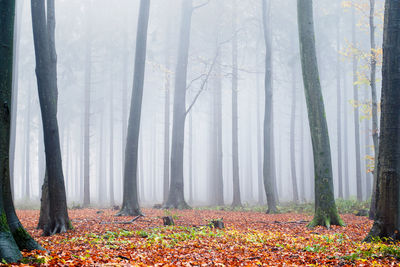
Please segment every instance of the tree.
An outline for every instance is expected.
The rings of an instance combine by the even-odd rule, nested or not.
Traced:
[[[315,184],[315,213],[313,221],[309,225],[310,228],[318,225],[329,227],[332,225],[344,225],[338,214],[334,198],[333,178],[329,137],[322,92],[319,78],[319,74],[316,54],[313,15],[313,4],[312,0],[297,0],[300,49],[303,77],[308,113],[312,141],[314,160]]]
[[[233,33],[232,44],[232,163],[233,171],[232,169],[233,185],[233,198],[232,207],[241,206],[240,182],[239,173],[239,166],[238,143],[238,61],[238,49],[237,26],[237,0],[233,0],[232,28]]]
[[[385,4],[384,36],[383,43],[382,97],[381,128],[377,171],[378,175],[378,180],[376,194],[376,211],[374,224],[366,240],[371,241],[376,237],[399,240],[400,236],[399,232],[400,228],[399,214],[400,200],[399,186],[400,182],[400,167],[399,163],[400,151],[400,138],[399,134],[400,124],[400,59],[398,55],[400,54],[400,1],[396,0],[387,0]]]
[[[272,104],[273,93],[272,88],[272,61],[271,40],[269,23],[270,11],[270,2],[267,3],[267,0],[262,0],[262,10],[263,22],[264,38],[266,47],[265,68],[265,97],[264,132],[264,157],[263,168],[264,186],[267,197],[268,210],[267,213],[274,213],[277,211],[275,190],[274,171],[275,173],[272,156],[273,157],[272,149],[273,131],[272,122],[273,118],[272,113],[273,109]]]
[[[290,144],[291,156],[290,154],[291,160],[291,173],[293,193],[293,200],[294,204],[299,202],[298,186],[296,171],[296,149],[295,145],[296,127],[296,105],[297,101],[296,96],[296,84],[297,86],[296,72],[295,65],[293,65],[292,70],[292,92],[291,115],[290,138]]]
[[[369,18],[370,34],[370,43],[371,55],[370,64],[371,68],[370,79],[371,94],[372,100],[372,135],[374,147],[375,165],[373,176],[373,190],[369,215],[370,219],[373,219],[375,215],[376,203],[375,193],[377,186],[377,160],[377,156],[379,152],[379,143],[378,136],[379,138],[378,119],[378,111],[376,81],[377,55],[376,57],[375,27],[374,19],[375,15],[375,0],[370,0],[370,14]]]
[[[47,20],[44,0],[32,0],[31,3],[33,31],[36,62],[36,72],[40,105],[43,125],[46,160],[49,207],[49,218],[44,227],[44,235],[51,235],[65,232],[72,227],[71,223],[68,216],[64,177],[62,167],[61,153],[57,115],[57,57],[55,50],[55,13],[54,0],[48,0],[47,5]]]
[[[139,205],[137,182],[138,152],[139,138],[141,115],[143,93],[147,45],[147,34],[150,6],[150,0],[141,0],[140,6],[136,42],[135,66],[133,87],[129,119],[128,124],[127,139],[125,151],[125,161],[123,187],[123,203],[121,209],[117,215],[120,216],[133,216],[142,214]]]
[[[22,258],[20,250],[27,250],[42,249],[30,236],[23,227],[15,213],[12,197],[10,179],[10,169],[9,160],[10,152],[11,112],[12,109],[11,104],[12,85],[13,69],[13,47],[14,29],[15,1],[11,0],[0,0],[0,24],[2,25],[0,31],[0,58],[2,59],[0,63],[0,100],[3,104],[3,108],[0,109],[0,179],[0,189],[1,194],[0,201],[1,233],[0,252],[0,257],[8,262],[15,262]]]
[[[361,167],[360,143],[360,130],[359,108],[356,106],[354,110],[355,136],[355,141],[356,163],[356,174],[357,196],[357,201],[363,201],[362,190]],[[353,99],[355,104],[358,105],[359,98],[358,95],[357,73],[358,59],[356,55],[353,55]],[[356,27],[355,16],[355,9],[353,6],[352,11],[352,41],[354,45],[356,41],[356,32],[355,25]]]

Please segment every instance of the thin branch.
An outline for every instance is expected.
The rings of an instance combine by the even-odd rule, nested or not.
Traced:
[[[207,75],[203,73],[204,74],[202,74],[198,77],[196,78],[191,81],[190,82],[186,88],[186,90],[189,90],[193,83],[197,81],[198,80],[199,80],[205,76]]]
[[[124,221],[108,222],[102,222],[99,224],[131,224],[142,217],[145,217],[142,215],[140,215],[136,217],[129,221]]]
[[[208,1],[202,4],[196,6],[191,9],[194,11],[195,11],[195,10],[205,6],[209,4],[210,2],[210,0],[208,0]]]
[[[200,95],[204,90],[208,80],[216,63],[218,57],[218,53],[216,53],[215,57],[211,66],[205,78],[202,83],[200,88],[195,97],[193,100],[193,101],[187,110],[185,114],[186,117],[188,113],[189,113],[197,101]]]

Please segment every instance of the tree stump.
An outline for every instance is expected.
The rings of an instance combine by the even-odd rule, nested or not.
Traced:
[[[164,227],[165,226],[171,226],[175,225],[173,218],[171,216],[167,216],[162,218],[163,220]]]
[[[218,229],[222,229],[226,228],[224,226],[223,219],[218,219],[214,220],[211,220],[211,221],[210,225],[214,228]]]

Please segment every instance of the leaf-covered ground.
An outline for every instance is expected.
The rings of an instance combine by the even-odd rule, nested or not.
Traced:
[[[270,215],[254,212],[206,211],[192,210],[167,212],[162,210],[144,209],[145,216],[131,224],[114,224],[113,221],[128,221],[132,219],[128,217],[114,217],[115,211],[107,210],[83,209],[85,210],[71,210],[69,214],[75,229],[65,234],[42,238],[41,232],[35,229],[38,218],[38,211],[19,211],[18,214],[26,228],[49,252],[24,252],[23,264],[38,265],[84,265],[89,266],[105,264],[110,265],[177,265],[194,266],[207,265],[242,265],[246,266],[269,265],[332,265],[336,266],[349,265],[376,266],[400,265],[400,244],[391,245],[378,242],[367,244],[361,242],[373,223],[368,218],[351,215],[342,215],[347,227],[333,227],[330,231],[324,228],[306,229],[306,221],[312,220],[310,216],[299,214],[286,214]],[[211,219],[223,218],[226,228],[222,230],[214,229],[207,226]],[[161,216],[173,216],[177,226],[163,228]]]

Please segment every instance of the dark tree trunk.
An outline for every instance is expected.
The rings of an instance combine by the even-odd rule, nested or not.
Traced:
[[[193,11],[192,0],[182,0],[182,15],[181,19],[179,43],[178,56],[175,75],[175,90],[174,95],[173,118],[172,136],[171,159],[171,181],[168,199],[164,206],[166,208],[176,208],[183,209],[189,207],[185,201],[184,196],[183,158],[184,150],[184,133],[186,114],[187,116],[186,107],[187,68],[190,43],[191,20]]]
[[[31,4],[36,62],[36,71],[41,112],[42,116],[46,157],[46,163],[48,175],[49,205],[49,222],[44,228],[44,235],[50,235],[65,232],[72,227],[69,220],[67,208],[65,187],[62,166],[61,153],[57,115],[57,86],[56,65],[57,57],[55,53],[55,46],[54,33],[55,29],[54,0],[47,1],[47,23],[46,20],[46,13],[44,0],[32,0]]]
[[[293,200],[294,204],[299,202],[298,188],[296,170],[296,149],[295,145],[296,127],[296,105],[297,101],[296,94],[296,87],[297,83],[296,78],[296,70],[293,66],[292,71],[292,92],[291,115],[290,138],[290,146],[291,154],[290,152],[291,164],[291,171]]]
[[[131,103],[125,152],[124,182],[123,189],[123,202],[122,207],[118,215],[121,216],[136,216],[141,214],[139,203],[137,182],[138,150],[141,115],[143,92],[145,72],[147,37],[147,33],[149,17],[150,4],[150,0],[141,0],[140,6],[136,42],[135,69],[133,83],[133,89]]]
[[[237,0],[233,0],[232,28],[233,33],[232,44],[232,164],[233,170],[232,174],[233,178],[233,199],[232,206],[236,207],[241,205],[240,181],[239,174],[239,166],[238,143],[238,61],[238,49],[237,26]]]
[[[370,0],[370,15],[369,19],[370,33],[371,57],[371,63],[370,61],[371,68],[370,85],[371,89],[372,107],[372,135],[374,147],[375,166],[373,176],[373,190],[369,215],[370,219],[374,218],[376,210],[376,199],[377,177],[377,167],[378,161],[377,159],[379,151],[379,142],[378,110],[377,92],[376,85],[376,67],[377,63],[376,56],[375,30],[374,18],[375,14],[375,0]]]
[[[400,84],[400,1],[396,0],[387,0],[385,6],[383,53],[382,111],[381,116],[381,129],[377,173],[378,171],[378,180],[376,194],[376,211],[374,224],[366,240],[372,241],[374,237],[387,238],[395,240],[400,240],[400,222],[399,218],[400,202],[400,195],[399,191],[400,179]]]
[[[315,215],[313,221],[309,224],[309,228],[319,225],[330,227],[330,225],[344,225],[338,214],[334,198],[334,193],[330,147],[328,131],[322,92],[319,80],[319,76],[315,45],[315,39],[313,19],[313,4],[312,0],[297,0],[300,49],[304,84],[312,142],[314,159],[315,185]]]
[[[266,0],[262,0],[262,5],[263,27],[266,50],[265,65],[265,97],[264,130],[264,159],[263,168],[264,186],[267,198],[268,208],[267,213],[273,213],[277,212],[277,201],[274,174],[275,170],[274,169],[273,161],[274,154],[272,153],[273,137],[273,133],[272,122],[273,118],[272,113],[273,109],[272,102],[273,98],[272,79],[272,56],[271,37],[269,21],[270,21],[270,2]]]
[[[362,189],[361,164],[360,143],[360,127],[359,108],[356,106],[354,109],[355,136],[355,149],[356,159],[355,157],[356,165],[356,174],[357,196],[357,200],[362,202],[363,198]],[[358,79],[357,74],[357,70],[358,60],[356,54],[353,57],[353,96],[354,102],[358,105],[359,98],[358,93],[358,87],[357,83],[356,83]],[[355,12],[355,7],[353,7],[352,12],[352,41],[354,45],[356,42],[356,32],[355,25],[356,27]]]
[[[0,1],[0,23],[1,27],[0,32],[0,65],[0,100],[3,106],[0,110],[0,184],[1,195],[0,200],[1,232],[0,257],[9,263],[18,261],[22,256],[19,249],[40,249],[40,247],[29,235],[20,223],[15,213],[12,197],[10,179],[10,170],[9,161],[10,151],[11,111],[12,109],[11,102],[13,71],[13,47],[14,27],[15,1],[11,0]]]

